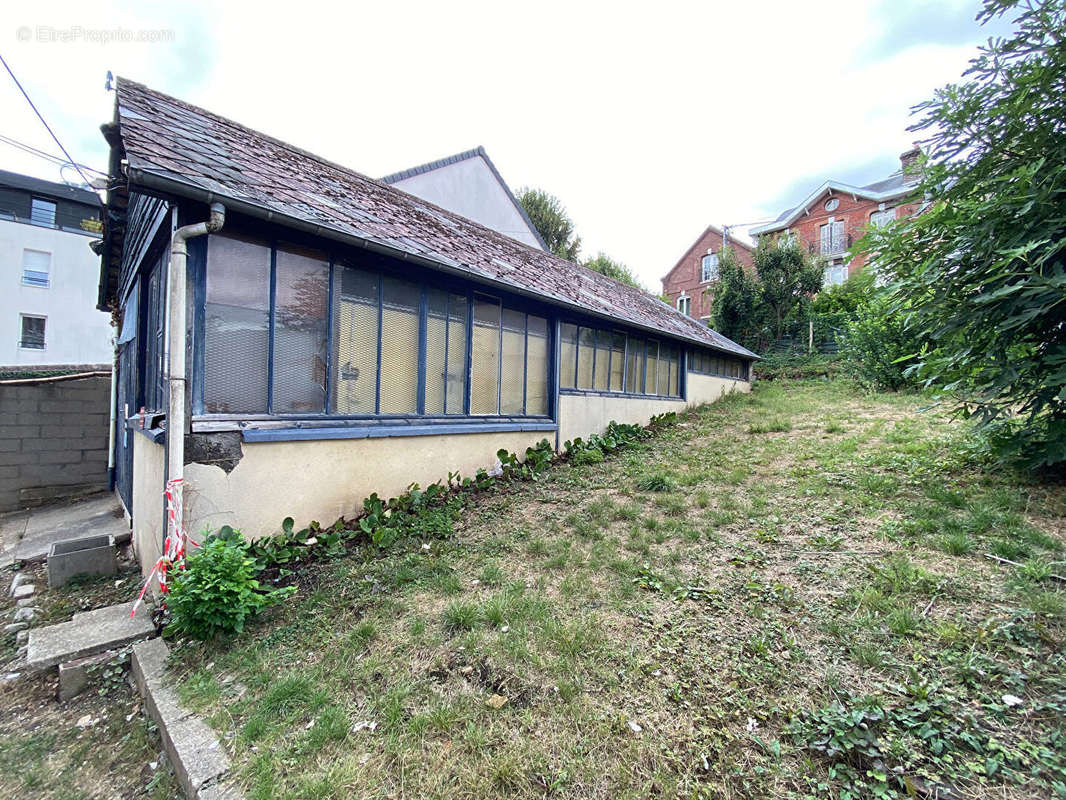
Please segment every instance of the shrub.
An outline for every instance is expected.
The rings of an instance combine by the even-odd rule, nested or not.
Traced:
[[[184,561],[184,568],[176,570],[165,602],[171,618],[166,631],[203,640],[211,639],[219,634],[238,633],[243,630],[246,620],[265,608],[280,601],[295,591],[295,586],[264,592],[255,577],[259,570],[254,559],[249,556],[246,542],[238,534],[222,538],[207,538],[202,547],[191,552]]]
[[[895,391],[917,387],[917,380],[907,372],[914,359],[926,349],[920,337],[908,327],[904,314],[894,307],[885,294],[877,294],[858,313],[855,319],[849,321],[841,348],[841,353],[851,371],[860,383],[871,388]]]
[[[664,472],[654,472],[639,479],[637,483],[637,488],[642,491],[663,492],[672,491],[676,489],[677,485],[673,478]]]

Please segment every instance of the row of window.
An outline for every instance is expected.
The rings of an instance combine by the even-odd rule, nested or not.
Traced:
[[[743,360],[722,355],[709,350],[696,349],[690,352],[688,368],[691,372],[729,378],[747,380],[748,366]]]
[[[258,241],[232,236],[212,236],[208,242],[204,362],[204,409],[212,413],[267,413],[278,414],[543,416],[548,414],[549,335],[547,318],[505,306],[499,299],[475,293],[449,291],[370,270],[331,263],[325,253],[284,244],[275,248]]]
[[[635,394],[644,394],[677,397],[681,394],[679,363],[679,349],[673,345],[620,332],[574,325],[566,323],[560,326],[560,388],[586,389]]]

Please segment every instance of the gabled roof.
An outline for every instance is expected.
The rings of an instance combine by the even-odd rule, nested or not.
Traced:
[[[116,90],[116,120],[131,187],[206,202],[222,202],[234,212],[248,214],[358,247],[362,247],[429,268],[604,319],[619,321],[673,338],[752,358],[754,354],[645,292],[522,243],[402,191],[219,116],[120,77]]]
[[[92,206],[98,209],[101,205],[100,198],[95,192],[85,189],[4,170],[0,170],[0,185],[22,190],[47,197],[66,200]]]
[[[659,281],[665,281],[675,271],[691,256],[693,251],[708,232],[714,232],[724,239],[724,233],[722,229],[714,225],[708,225],[688,248],[675,264]],[[752,247],[745,242],[737,238],[729,239],[730,246],[735,245],[750,253],[753,251]]]
[[[510,188],[504,180],[495,165],[489,157],[483,146],[479,146],[473,149],[385,176],[380,180],[385,183],[392,184],[463,161],[477,157],[482,158],[533,235],[540,244],[543,250],[548,252],[549,248],[525,210],[517,200]]]
[[[917,187],[917,180],[909,178],[902,173],[896,173],[886,179],[863,186],[857,186],[834,180],[827,181],[805,198],[802,203],[784,212],[773,222],[754,227],[748,232],[754,236],[787,228],[797,219],[816,201],[828,191],[834,191],[868,199],[877,202],[881,202],[907,195]]]

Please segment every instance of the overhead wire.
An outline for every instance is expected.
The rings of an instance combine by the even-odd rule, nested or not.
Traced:
[[[86,176],[80,167],[63,145],[51,127],[47,122],[32,100],[27,92],[13,72],[5,59],[0,53],[0,61],[34,112],[65,156],[70,164],[76,169],[86,184],[92,186],[91,182]]]

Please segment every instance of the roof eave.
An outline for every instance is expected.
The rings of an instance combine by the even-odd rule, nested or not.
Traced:
[[[754,236],[787,228],[815,201],[826,191],[830,189],[880,202],[907,195],[916,189],[917,184],[913,183],[904,185],[897,189],[881,192],[874,192],[846,184],[830,181],[824,184],[793,209],[789,216],[782,220],[776,221],[750,229],[749,233]]]
[[[229,210],[269,222],[281,224],[345,244],[351,245],[424,267],[569,310],[582,315],[632,327],[645,332],[747,358],[758,359],[757,355],[738,345],[736,350],[729,350],[713,343],[598,312],[554,295],[542,294],[512,283],[476,273],[470,269],[427,257],[416,255],[396,247],[326,225],[310,222],[304,219],[170,177],[130,163],[128,176],[130,189],[137,187],[154,194],[168,194],[203,203],[222,202]]]

